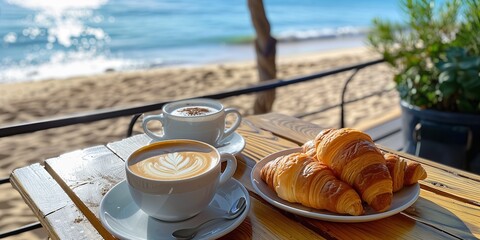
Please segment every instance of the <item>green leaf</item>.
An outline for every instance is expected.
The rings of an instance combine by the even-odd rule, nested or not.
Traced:
[[[445,81],[441,83],[440,82],[439,89],[444,97],[447,98],[449,97],[453,94],[458,91],[458,84],[455,82],[449,81]]]
[[[458,47],[453,47],[446,51],[446,56],[448,60],[453,60],[457,58],[459,58],[466,55],[466,50],[462,48]]]
[[[455,82],[456,80],[456,73],[453,71],[443,71],[445,72],[441,72],[441,74],[439,76],[439,81],[441,85],[444,82]]]
[[[457,68],[457,64],[453,62],[440,62],[436,64],[436,67],[441,71],[449,71],[454,69]]]
[[[461,84],[463,88],[467,89],[465,90],[471,89],[475,89],[480,88],[480,79],[478,76],[479,73],[477,71],[471,70],[472,71],[464,72],[463,73],[461,78],[459,78],[459,84]]]
[[[475,110],[474,106],[468,101],[467,100],[463,98],[459,98],[457,101],[457,106],[460,111],[465,112],[474,112]]]
[[[478,64],[477,59],[479,58],[475,57],[467,57],[469,58],[464,58],[464,60],[460,62],[459,63],[458,65],[460,69],[465,70],[469,70],[469,69],[478,67],[477,62]]]

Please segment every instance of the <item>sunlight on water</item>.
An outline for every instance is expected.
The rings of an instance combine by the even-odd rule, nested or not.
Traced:
[[[27,78],[30,80],[37,80],[53,78],[65,78],[73,76],[77,76],[96,73],[100,73],[111,70],[124,68],[126,66],[134,66],[138,63],[132,60],[108,58],[102,55],[94,56],[88,52],[58,52],[51,55],[50,61],[36,65],[14,66],[4,70],[0,73],[0,77],[11,81],[3,81],[6,82],[14,82],[18,79],[23,79]]]
[[[47,0],[38,1],[34,0],[9,0],[8,3],[32,10],[36,12],[33,18],[33,26],[23,30],[23,35],[33,39],[46,32],[48,42],[46,46],[50,48],[53,43],[57,42],[61,45],[68,48],[74,45],[85,48],[89,46],[89,40],[85,43],[76,41],[72,43],[74,38],[91,36],[95,42],[105,40],[109,36],[100,28],[89,27],[85,25],[85,20],[89,19],[93,17],[98,21],[102,21],[102,16],[95,16],[92,10],[97,9],[106,3],[106,0],[63,1]],[[15,42],[14,33],[10,33],[7,39],[11,43]]]
[[[33,15],[27,19],[29,25],[21,31],[21,37],[31,41],[37,40],[40,44],[35,47],[36,51],[26,54],[25,58],[18,61],[3,59],[2,63],[8,66],[0,72],[0,78],[5,82],[12,82],[27,78],[33,80],[48,78],[60,78],[78,75],[98,73],[111,69],[120,68],[127,64],[132,65],[132,61],[125,62],[119,59],[110,59],[106,56],[109,52],[108,45],[110,37],[102,28],[93,26],[104,21],[114,22],[114,17],[106,18],[102,15],[97,14],[95,10],[106,4],[107,0],[58,1],[52,0],[48,1],[26,0],[9,0],[7,3],[33,11]],[[14,44],[21,38],[14,32],[9,32],[2,38],[5,44]]]

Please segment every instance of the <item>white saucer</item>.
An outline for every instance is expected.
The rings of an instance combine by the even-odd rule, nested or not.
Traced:
[[[245,210],[240,216],[235,219],[222,221],[206,227],[199,232],[194,239],[207,239],[218,238],[228,233],[233,230],[241,224],[248,214],[250,206],[250,200],[248,192],[242,184],[234,179],[230,179],[223,185],[218,190],[214,198],[206,210],[194,217],[180,222],[163,222],[147,216],[133,201],[130,195],[126,181],[122,181],[112,188],[103,198],[100,204],[100,219],[104,227],[114,236],[121,239],[174,239],[170,234],[177,229],[194,227],[208,219],[225,214],[236,199],[241,197],[245,197],[247,206]]]
[[[221,141],[216,148],[221,153],[229,153],[234,155],[240,153],[244,148],[246,144],[244,139],[241,135],[236,132],[234,132],[228,137]],[[152,139],[149,143],[157,142],[159,140],[156,140]]]
[[[320,210],[307,207],[297,203],[292,203],[282,199],[261,179],[261,169],[269,162],[281,156],[296,152],[300,152],[303,148],[295,148],[274,153],[266,157],[257,163],[252,170],[251,179],[253,186],[257,193],[268,202],[275,206],[284,210],[298,215],[321,220],[335,222],[366,222],[380,219],[388,217],[398,213],[404,210],[410,206],[418,199],[420,192],[420,188],[418,183],[414,185],[406,187],[394,194],[391,206],[389,210],[380,213],[375,211],[369,207],[367,207],[364,215],[356,216],[343,215],[334,213],[324,210]]]

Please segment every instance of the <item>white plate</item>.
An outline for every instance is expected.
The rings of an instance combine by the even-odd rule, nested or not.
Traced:
[[[239,153],[244,149],[245,145],[246,144],[244,139],[241,135],[236,132],[235,132],[220,142],[216,148],[221,153],[229,153],[234,155]],[[157,142],[158,141],[152,139],[149,143]]]
[[[238,217],[232,220],[225,220],[206,227],[199,232],[194,239],[207,239],[218,238],[228,233],[233,230],[241,224],[248,214],[250,206],[250,200],[248,192],[242,184],[234,179],[230,179],[223,185],[218,190],[214,198],[207,209],[206,209],[194,217],[180,222],[166,222],[157,220],[148,216],[141,210],[137,206],[133,201],[130,195],[126,181],[122,181],[112,188],[103,198],[100,204],[100,219],[104,227],[112,234],[116,237],[122,239],[174,239],[170,234],[177,229],[194,227],[208,219],[218,216],[222,216],[227,212],[234,201],[241,197],[245,197],[247,206],[244,212]]]
[[[300,204],[289,202],[278,197],[276,193],[268,187],[268,186],[261,178],[261,170],[264,165],[280,156],[286,155],[292,153],[301,151],[301,148],[295,148],[282,151],[269,155],[256,164],[252,170],[251,179],[254,188],[260,196],[273,205],[286,211],[299,215],[311,218],[334,222],[366,222],[380,219],[388,217],[398,213],[404,210],[410,206],[418,199],[420,192],[420,188],[418,183],[414,185],[406,187],[398,192],[394,193],[392,204],[390,210],[379,213],[368,207],[366,209],[365,215],[357,216],[342,215],[323,210],[319,210],[307,207]]]

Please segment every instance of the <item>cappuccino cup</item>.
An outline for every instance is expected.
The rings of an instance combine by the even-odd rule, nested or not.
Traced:
[[[149,216],[164,221],[181,221],[195,216],[207,207],[213,199],[218,188],[233,176],[237,166],[236,157],[227,153],[221,154],[213,146],[199,141],[182,139],[155,142],[139,149],[130,155],[126,162],[126,175],[129,191],[135,204]],[[221,162],[226,162],[226,169],[221,173]]]
[[[164,105],[162,109],[162,113],[158,115],[151,115],[143,117],[142,125],[144,132],[152,139],[158,141],[170,139],[190,139],[205,142],[214,146],[218,146],[222,141],[233,133],[240,125],[242,117],[238,110],[231,108],[225,108],[220,102],[210,99],[192,99],[182,101],[174,102]],[[163,134],[161,135],[148,128],[149,121],[160,121],[162,125]],[[236,116],[235,122],[227,129],[225,125],[225,120],[228,114],[232,114]]]

